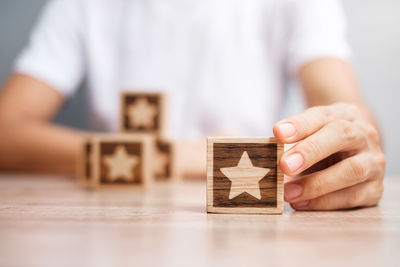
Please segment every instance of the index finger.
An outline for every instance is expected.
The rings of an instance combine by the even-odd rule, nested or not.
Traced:
[[[297,115],[292,116],[282,120],[275,124],[273,130],[275,136],[279,142],[286,143],[293,143],[303,139],[319,130],[325,125],[335,120],[346,120],[351,121],[355,120],[358,112],[358,110],[356,106],[352,104],[342,103],[326,106],[320,106],[312,107]]]

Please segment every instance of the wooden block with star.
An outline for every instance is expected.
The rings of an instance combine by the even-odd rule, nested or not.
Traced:
[[[161,136],[164,134],[165,122],[165,97],[163,93],[139,92],[130,92],[126,91],[121,93],[121,131],[128,133],[149,133]]]
[[[150,186],[154,178],[152,166],[150,165],[153,152],[154,139],[151,135],[137,134],[118,134],[114,135],[100,134],[88,136],[83,143],[80,159],[78,161],[77,176],[81,182],[88,187],[96,187],[100,185],[109,185],[113,184],[122,185],[137,185]]]
[[[207,148],[207,212],[216,213],[243,213],[250,214],[254,213],[273,214],[281,214],[283,211],[283,175],[279,167],[279,160],[283,152],[283,144],[279,143],[275,138],[240,138],[218,137],[208,137]]]

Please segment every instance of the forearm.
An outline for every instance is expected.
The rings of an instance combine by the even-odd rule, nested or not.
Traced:
[[[64,97],[50,86],[32,77],[22,74],[14,74],[9,79],[0,93],[0,170],[7,170],[29,171],[52,172],[72,172],[74,169],[76,154],[79,148],[81,139],[83,134],[68,128],[55,125],[51,123],[52,118],[64,101]]]
[[[44,172],[70,173],[74,171],[76,157],[79,150],[83,133],[67,128],[55,125],[45,122],[39,122],[16,121],[12,122],[0,122],[0,145],[1,149],[0,158],[0,169],[5,170],[31,171]]]
[[[377,128],[377,124],[372,113],[363,100],[358,88],[358,85],[353,70],[348,62],[333,58],[325,58],[323,59],[316,60],[304,66],[299,72],[299,79],[304,92],[306,102],[308,107],[317,106],[329,105],[340,102],[352,103],[359,107],[363,117]]]

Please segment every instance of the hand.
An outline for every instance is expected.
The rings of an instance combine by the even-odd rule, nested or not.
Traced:
[[[376,205],[379,201],[383,192],[383,180],[385,169],[385,158],[382,152],[378,132],[376,128],[367,122],[361,111],[356,105],[341,103],[328,106],[313,107],[300,114],[290,117],[279,122],[274,127],[274,134],[279,141],[286,144],[298,143],[284,153],[280,161],[280,168],[287,176],[294,176],[291,181],[285,183],[285,200],[289,202],[295,210],[333,210]]]

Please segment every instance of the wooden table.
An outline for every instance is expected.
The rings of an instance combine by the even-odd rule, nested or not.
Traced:
[[[394,177],[386,178],[386,190],[380,206],[372,208],[333,212],[295,212],[286,205],[284,215],[223,215],[206,213],[205,182],[160,183],[147,192],[137,188],[112,188],[89,191],[82,189],[72,178],[64,177],[2,174],[0,178],[0,266],[208,266],[336,266],[400,266],[400,179]]]

